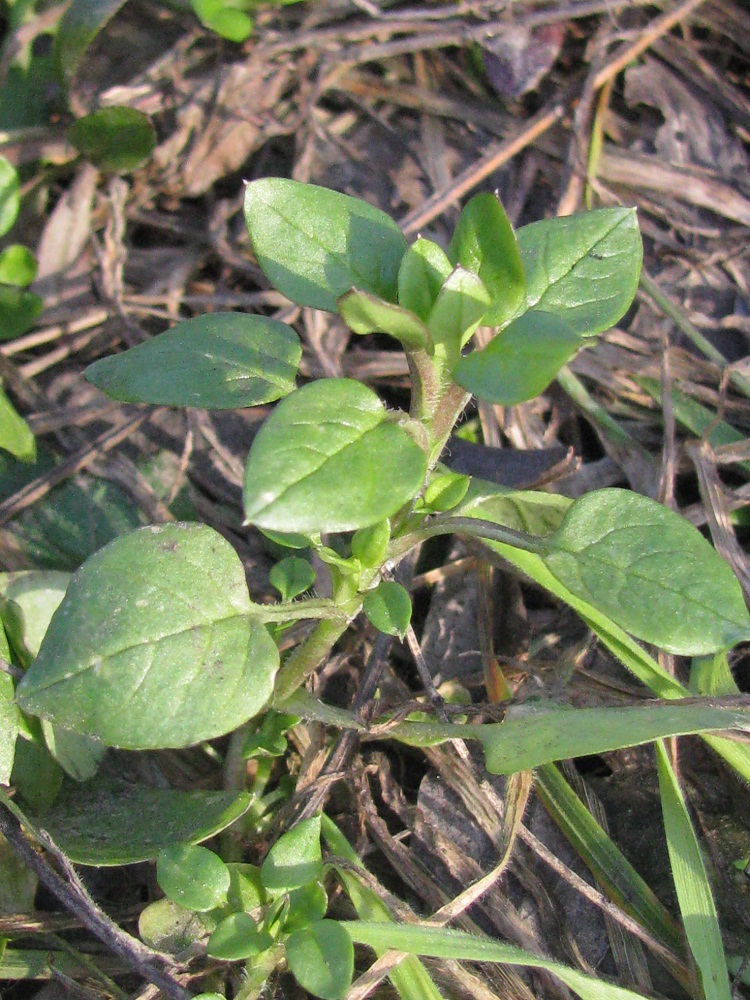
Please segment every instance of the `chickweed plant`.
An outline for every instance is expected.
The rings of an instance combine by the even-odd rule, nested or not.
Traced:
[[[637,288],[643,251],[634,210],[614,207],[513,229],[497,197],[483,192],[466,203],[447,249],[422,236],[410,245],[391,218],[361,200],[286,179],[268,178],[246,185],[245,215],[256,258],[272,285],[296,304],[337,314],[355,335],[387,334],[399,341],[408,361],[412,396],[408,413],[388,408],[370,387],[347,378],[329,378],[295,386],[302,345],[292,327],[266,316],[221,312],[190,319],[136,347],[90,365],[85,377],[115,400],[230,410],[279,401],[251,443],[244,481],[244,521],[289,551],[271,573],[282,600],[270,605],[251,601],[241,560],[225,537],[202,523],[173,523],[139,529],[108,544],[79,567],[32,650],[17,602],[4,598],[5,658],[24,671],[17,682],[6,676],[0,781],[10,781],[15,743],[35,741],[77,778],[94,775],[103,746],[141,750],[186,747],[239,731],[244,757],[284,755],[287,731],[303,718],[363,730],[361,719],[315,700],[305,684],[361,613],[381,632],[403,638],[410,624],[412,602],[392,572],[411,550],[437,535],[471,536],[575,610],[610,651],[660,698],[634,707],[576,709],[552,705],[496,723],[447,722],[421,713],[418,719],[392,720],[388,736],[418,745],[458,739],[480,743],[488,772],[501,775],[537,768],[546,798],[565,797],[549,772],[552,761],[697,732],[746,778],[750,759],[730,732],[750,729],[748,709],[695,696],[654,660],[642,644],[693,659],[698,677],[726,662],[726,650],[750,637],[750,619],[737,578],[700,532],[682,517],[649,498],[621,489],[601,489],[573,501],[559,495],[509,489],[454,473],[440,463],[447,441],[472,398],[510,407],[541,394],[569,360],[625,315]],[[390,977],[406,1000],[441,996],[415,955],[546,967],[583,998],[633,997],[632,993],[512,946],[431,925],[396,925],[373,892],[357,882],[353,850],[326,815],[306,819],[278,838],[259,869],[196,846],[250,809],[249,794],[145,791],[130,820],[130,842],[123,844],[121,830],[89,839],[83,821],[71,835],[70,807],[53,806],[44,822],[74,861],[106,865],[157,857],[157,878],[166,896],[142,913],[141,934],[159,949],[176,926],[182,939],[199,940],[213,959],[245,963],[242,998],[258,996],[268,978],[283,962],[313,996],[344,998],[352,980],[355,944],[411,953]],[[706,995],[729,996],[720,938],[714,950],[694,946]],[[666,753],[659,760],[674,843],[692,832]],[[348,891],[361,920],[330,920],[326,887],[333,877]],[[309,621],[308,633],[282,659],[277,643],[286,626]],[[309,553],[327,565],[332,597],[308,596],[316,580]],[[486,347],[471,348],[479,326],[493,330]],[[324,862],[321,841],[334,858]]]

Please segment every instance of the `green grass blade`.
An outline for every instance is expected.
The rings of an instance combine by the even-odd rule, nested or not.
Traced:
[[[706,869],[682,792],[664,744],[660,742],[656,746],[658,774],[669,856],[679,905],[688,942],[701,976],[706,1000],[731,1000],[731,991],[717,914]]]
[[[549,970],[584,1000],[644,1000],[641,994],[590,976],[550,959],[538,956],[517,947],[462,931],[415,924],[403,925],[352,921],[343,924],[354,942],[367,945],[378,951],[393,949],[411,954],[450,960],[487,962]]]
[[[595,819],[555,765],[549,764],[538,768],[535,778],[535,787],[550,815],[606,891],[608,896],[632,916],[658,940],[666,946],[679,954],[683,952],[684,946],[681,932],[675,921],[650,888]]]
[[[436,987],[423,963],[414,955],[410,955],[389,973],[388,977],[402,1000],[443,1000],[442,995]],[[373,891],[365,886],[350,872],[339,870],[338,875],[359,916],[368,920],[379,922],[392,922],[392,918],[386,906]],[[346,859],[358,867],[362,863],[344,836],[327,816],[322,816],[322,831],[324,839],[330,850],[337,856]]]

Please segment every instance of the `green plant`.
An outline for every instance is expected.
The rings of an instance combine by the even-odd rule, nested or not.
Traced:
[[[412,377],[409,413],[387,409],[371,388],[348,379],[329,379],[294,388],[301,347],[294,329],[269,317],[221,313],[194,318],[118,356],[99,360],[87,370],[87,379],[117,400],[232,409],[281,400],[258,433],[248,455],[244,493],[245,520],[291,551],[313,550],[329,572],[332,598],[302,597],[316,577],[302,555],[285,555],[271,579],[283,599],[274,605],[251,602],[241,561],[227,540],[205,525],[184,523],[145,528],[118,538],[87,560],[46,608],[31,642],[22,602],[50,585],[31,576],[23,593],[2,599],[6,657],[25,672],[14,693],[9,678],[0,690],[0,709],[7,714],[0,781],[10,777],[17,735],[42,728],[47,752],[69,772],[95,773],[101,744],[130,749],[185,747],[240,729],[245,756],[284,754],[286,730],[301,717],[361,730],[357,717],[321,704],[304,692],[304,684],[361,611],[386,634],[403,636],[410,626],[410,596],[390,575],[400,559],[431,536],[454,533],[474,536],[575,609],[617,657],[665,701],[629,708],[574,709],[553,706],[497,724],[448,723],[419,716],[389,725],[390,736],[418,745],[459,738],[481,742],[489,772],[508,774],[565,758],[687,733],[749,729],[747,709],[679,699],[690,693],[653,661],[634,638],[679,655],[707,657],[750,638],[750,620],[737,579],[695,527],[654,501],[621,489],[603,489],[574,501],[556,495],[510,490],[455,474],[439,464],[444,446],[471,397],[512,406],[543,391],[570,357],[620,318],[633,300],[641,264],[641,244],[634,211],[618,208],[532,224],[514,233],[497,198],[479,194],[464,207],[447,251],[423,237],[409,245],[390,218],[362,201],[289,180],[266,179],[247,186],[245,214],[257,261],[276,288],[298,304],[339,313],[354,334],[386,333],[401,341]],[[342,925],[326,919],[319,818],[299,825],[276,842],[259,873],[183,845],[209,836],[204,828],[183,832],[179,844],[150,844],[137,857],[159,856],[159,876],[172,922],[177,906],[208,914],[209,952],[219,958],[248,960],[248,977],[265,979],[283,954],[299,981],[318,997],[343,997],[351,978],[350,941],[422,954],[527,964],[541,961],[515,949],[433,928],[387,928],[380,924]],[[583,997],[628,994],[556,965],[543,962]],[[316,623],[282,663],[276,641],[284,628],[301,619]],[[746,776],[750,771],[746,750],[724,737],[710,736],[713,747]],[[226,827],[251,801],[224,802],[210,832]],[[57,816],[58,841],[74,860],[87,860],[85,845],[66,843],[64,809]],[[479,324],[496,328],[493,339],[481,351],[468,346]],[[109,832],[103,851],[123,856],[117,833]],[[675,804],[673,830],[685,826]]]

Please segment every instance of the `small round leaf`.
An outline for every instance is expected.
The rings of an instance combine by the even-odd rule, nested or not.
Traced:
[[[192,845],[175,845],[162,850],[158,856],[156,873],[159,885],[169,899],[187,909],[199,912],[207,911],[225,903],[230,883],[230,873],[226,864],[214,853],[203,847]]]
[[[35,257],[27,247],[19,244],[13,244],[0,253],[0,283],[22,287],[26,287],[36,278],[37,270],[37,263]]]
[[[354,966],[354,952],[351,938],[338,922],[331,920],[322,920],[292,934],[286,943],[287,960],[291,971],[302,987],[323,1000],[343,1000],[351,984]]]
[[[156,141],[155,131],[148,116],[134,108],[114,106],[102,108],[77,120],[68,130],[68,139],[76,149],[96,166],[104,170],[116,172],[128,172],[136,169],[152,156]]]
[[[395,581],[381,581],[376,588],[367,592],[364,599],[363,606],[364,613],[372,624],[380,631],[386,634],[403,638],[410,623],[412,609],[411,600],[405,588]]]

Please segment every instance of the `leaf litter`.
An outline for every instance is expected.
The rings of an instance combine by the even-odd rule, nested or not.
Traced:
[[[254,600],[267,598],[274,554],[263,536],[241,530],[242,465],[258,425],[268,410],[201,414],[111,404],[80,378],[86,365],[202,312],[258,308],[295,325],[303,342],[303,376],[339,375],[364,381],[400,404],[407,383],[404,357],[385,338],[351,339],[335,320],[292,307],[268,288],[251,256],[241,214],[242,180],[283,174],[367,199],[416,232],[446,243],[461,196],[497,188],[515,226],[588,207],[636,206],[646,246],[645,281],[626,320],[570,363],[569,377],[532,402],[509,408],[480,403],[445,459],[459,471],[575,496],[594,488],[629,485],[666,499],[708,532],[745,587],[750,575],[746,552],[750,410],[750,180],[750,17],[743,3],[496,2],[408,4],[385,0],[320,0],[258,11],[254,36],[241,47],[221,42],[186,14],[163,8],[154,32],[152,8],[128,3],[110,20],[72,84],[71,105],[79,115],[105,104],[124,103],[151,115],[159,140],[151,163],[116,183],[76,164],[59,125],[3,133],[4,153],[15,164],[50,163],[31,180],[17,234],[40,258],[36,290],[46,305],[33,330],[0,345],[1,384],[40,439],[37,463],[24,467],[0,455],[0,570],[71,570],[109,540],[139,525],[197,517],[227,535],[243,560]],[[513,845],[507,870],[460,919],[467,926],[610,977],[626,987],[677,997],[696,990],[683,952],[667,946],[607,895],[585,864],[586,842],[565,840],[534,792],[520,827],[512,819],[518,793],[509,781],[483,778],[480,763],[441,746],[421,751],[346,737],[330,752],[312,722],[290,732],[298,791],[249,851],[256,862],[283,824],[324,803],[358,843],[374,876],[400,897],[403,911],[428,915],[498,864],[510,836]],[[485,702],[484,679],[500,668],[506,696],[527,709],[550,700],[579,706],[634,705],[646,695],[573,614],[479,546],[468,542],[449,550],[434,545],[415,568],[415,621],[428,669],[439,684],[453,680]],[[676,913],[660,819],[655,760],[650,748],[631,748],[577,761],[565,771],[571,784],[667,907]],[[696,739],[679,742],[680,776],[707,846],[726,945],[737,956],[748,951],[747,882],[735,863],[747,855],[748,788]],[[366,712],[374,696],[364,664],[372,660],[373,634],[362,624],[321,672],[319,694],[327,702]],[[447,995],[563,996],[561,985],[545,972],[467,972],[439,962]],[[183,791],[220,789],[226,774],[199,749],[142,754],[147,783]],[[15,869],[1,902],[0,933],[34,942],[52,917],[39,900],[33,912],[28,878]],[[376,648],[380,698],[396,709],[426,695],[409,653],[397,644]],[[97,874],[92,890],[98,899],[142,899],[152,888],[139,867]],[[746,652],[732,653],[733,694],[750,690]],[[6,48],[36,32],[34,19],[6,36]],[[663,664],[687,682],[691,665],[679,659]]]

